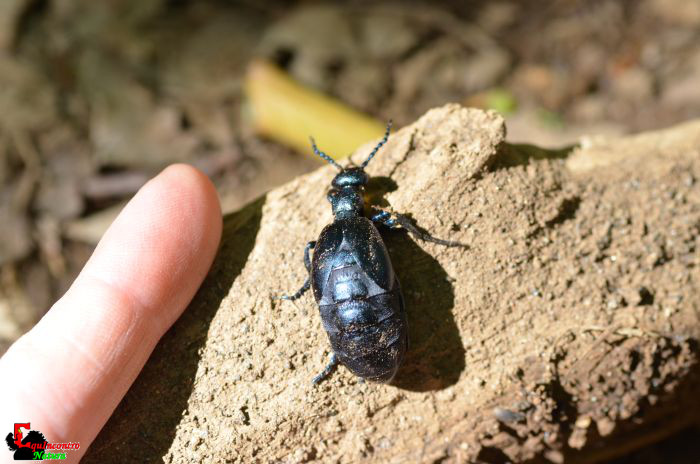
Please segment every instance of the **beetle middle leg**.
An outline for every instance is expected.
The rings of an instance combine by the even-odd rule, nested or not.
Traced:
[[[329,362],[322,372],[313,378],[312,382],[315,386],[328,377],[337,366],[340,363],[335,353],[332,353]]]
[[[376,223],[381,224],[390,228],[396,228],[400,226],[408,231],[410,234],[423,241],[435,243],[450,247],[455,247],[457,246],[466,247],[467,245],[460,242],[440,239],[435,237],[415,226],[411,220],[407,216],[397,213],[392,214],[385,210],[381,210],[372,216],[371,220]]]
[[[310,287],[310,279],[308,276],[307,278],[302,286],[297,292],[292,295],[283,295],[274,298],[281,300],[288,300],[293,301],[301,297]],[[311,261],[309,253],[311,249],[315,247],[317,241],[311,241],[307,243],[304,252],[304,263],[307,270],[310,274],[311,268]]]

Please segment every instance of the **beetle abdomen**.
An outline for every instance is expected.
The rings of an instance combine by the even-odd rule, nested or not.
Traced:
[[[395,375],[406,351],[408,337],[406,319],[401,291],[385,246],[374,224],[366,217],[351,217],[337,220],[325,227],[320,235],[314,252],[311,275],[311,283],[316,301],[319,305],[323,325],[329,337],[332,348],[339,361],[359,377],[378,382],[389,382]]]
[[[319,306],[324,327],[328,334],[332,348],[341,362],[357,376],[379,382],[389,382],[395,375],[406,351],[407,343],[407,325],[401,293],[397,280],[392,291],[366,298],[351,298],[334,304]]]

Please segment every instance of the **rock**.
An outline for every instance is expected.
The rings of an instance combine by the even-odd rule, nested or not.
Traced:
[[[521,148],[506,145],[503,121],[498,114],[450,105],[433,110],[395,134],[367,168],[374,180],[370,196],[395,210],[411,214],[416,223],[437,236],[469,243],[469,248],[449,248],[418,242],[398,230],[384,234],[406,301],[412,345],[394,384],[360,383],[343,367],[317,388],[309,381],[326,363],[329,346],[310,293],[296,302],[273,302],[271,295],[297,290],[307,275],[302,262],[303,247],[332,219],[324,197],[335,171],[329,165],[276,189],[226,218],[221,248],[215,264],[191,306],[162,340],[141,374],[85,457],[84,462],[160,461],[185,463],[194,458],[209,462],[355,462],[476,461],[548,459],[554,462],[589,462],[631,449],[698,418],[698,318],[700,197],[687,176],[700,177],[700,158],[686,153],[696,136],[698,121],[663,132],[609,141],[594,150],[580,149],[568,160],[559,152],[532,150],[513,156]],[[618,289],[648,289],[654,298],[609,308],[607,304]],[[657,250],[662,243],[665,259],[652,266],[645,264],[647,250]],[[614,150],[629,145],[630,161]],[[674,311],[661,311],[661,303],[673,300]],[[370,150],[370,143],[354,155],[358,160]]]
[[[585,138],[581,141],[581,146],[574,151],[567,161],[567,166],[573,173],[586,173],[597,168],[603,168],[618,164],[625,164],[625,168],[630,169],[636,164],[640,162],[640,158],[654,157],[663,159],[672,158],[690,159],[697,158],[700,153],[700,120],[694,120],[666,129],[648,132],[627,137],[605,137]],[[626,172],[624,169],[617,172]]]

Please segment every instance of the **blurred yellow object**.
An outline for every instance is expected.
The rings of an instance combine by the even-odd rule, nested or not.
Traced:
[[[313,136],[319,148],[335,159],[342,159],[356,150],[360,145],[383,136],[385,125],[369,116],[355,110],[337,100],[301,85],[273,64],[259,60],[251,63],[246,76],[245,86],[252,123],[257,132],[279,142],[292,147],[304,153],[313,154],[308,136]]]

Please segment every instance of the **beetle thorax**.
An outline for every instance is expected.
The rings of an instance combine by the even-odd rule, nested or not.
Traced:
[[[336,218],[345,218],[359,216],[363,215],[364,209],[364,201],[362,193],[362,187],[356,186],[346,186],[339,188],[332,188],[328,193],[327,197],[332,206],[333,213]]]

